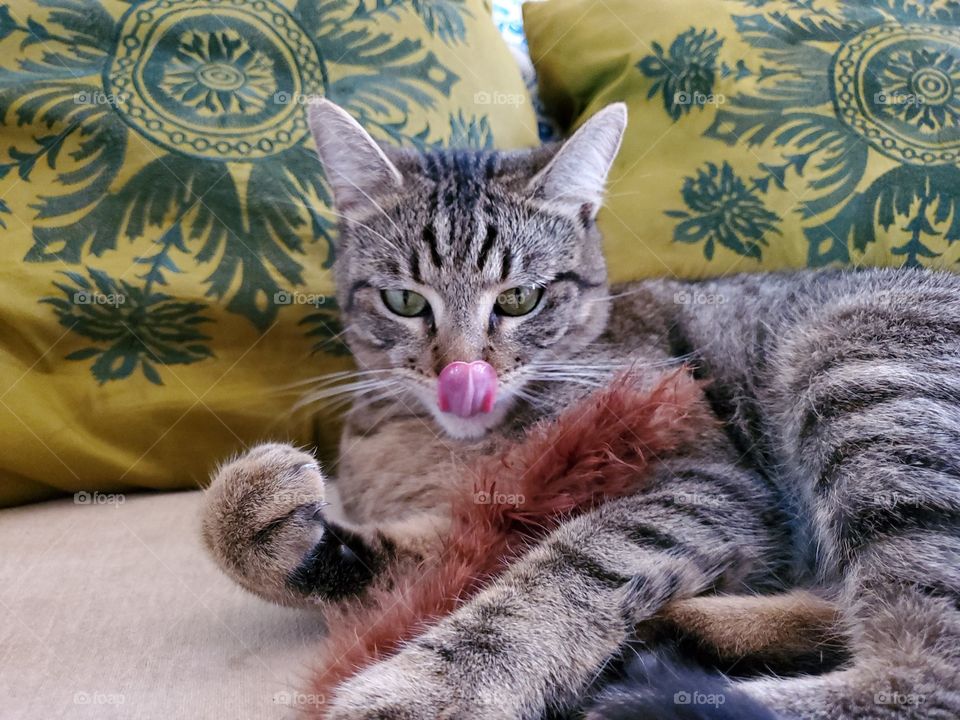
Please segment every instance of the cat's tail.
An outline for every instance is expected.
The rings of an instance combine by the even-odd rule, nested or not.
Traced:
[[[665,652],[640,652],[627,667],[623,679],[605,689],[593,702],[586,714],[587,720],[780,720],[779,716],[738,689],[721,674],[707,671],[684,663],[672,654]]]

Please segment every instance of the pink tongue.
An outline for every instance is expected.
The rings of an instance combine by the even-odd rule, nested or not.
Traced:
[[[469,418],[481,412],[487,413],[492,410],[497,389],[497,377],[495,369],[485,361],[475,361],[471,363],[456,361],[446,366],[440,374],[438,380],[438,403],[441,411],[448,412],[463,418]]]

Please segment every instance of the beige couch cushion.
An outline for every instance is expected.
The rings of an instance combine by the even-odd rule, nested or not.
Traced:
[[[316,614],[272,606],[240,590],[218,572],[199,544],[198,491],[157,495],[126,496],[122,504],[104,502],[77,505],[71,499],[0,511],[0,701],[0,715],[6,720],[34,719],[189,718],[296,718],[296,705],[313,700],[300,694],[323,628]]]

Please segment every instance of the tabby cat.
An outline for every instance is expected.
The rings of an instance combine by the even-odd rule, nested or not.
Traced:
[[[602,109],[562,146],[519,152],[413,151],[379,147],[349,115],[326,100],[309,107],[311,128],[341,216],[341,237],[335,271],[347,340],[361,369],[347,389],[357,394],[346,422],[336,480],[327,481],[311,456],[285,445],[259,446],[221,469],[206,497],[204,537],[222,567],[245,587],[279,603],[320,604],[361,596],[391,562],[415,566],[436,551],[446,523],[443,509],[450,482],[469,482],[462,466],[503,436],[514,437],[630,365],[654,376],[686,361],[704,382],[704,401],[720,421],[689,448],[656,461],[650,489],[569,520],[504,572],[490,587],[389,659],[371,667],[341,686],[329,706],[330,718],[529,719],[565,712],[580,702],[604,667],[670,603],[706,595],[764,595],[803,585],[838,603],[851,659],[831,672],[795,677],[763,677],[736,682],[735,691],[788,718],[959,718],[960,698],[960,277],[911,269],[753,275],[693,283],[659,279],[610,289],[595,219],[627,119],[622,104]],[[643,707],[645,693],[661,692],[639,683],[626,699]],[[698,688],[688,687],[674,702],[696,702]]]

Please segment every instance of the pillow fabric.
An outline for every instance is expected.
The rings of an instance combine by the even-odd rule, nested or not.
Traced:
[[[837,0],[814,3],[767,0],[554,0],[524,5],[526,31],[545,104],[571,126],[607,104],[621,99],[629,105],[630,121],[625,142],[612,173],[607,208],[599,217],[616,281],[663,274],[694,278],[743,271],[839,265],[918,265],[955,268],[960,256],[960,95],[960,3],[907,0]]]
[[[98,502],[109,490],[190,487],[204,481],[216,460],[266,436],[332,447],[338,432],[329,415],[290,411],[298,391],[282,388],[347,366],[329,273],[335,250],[335,219],[328,208],[329,193],[308,137],[304,107],[307,97],[322,93],[350,111],[376,138],[419,146],[520,147],[537,143],[537,125],[520,76],[482,1],[402,2],[391,0],[89,0],[18,1],[0,6],[0,226],[5,256],[0,278],[0,506],[82,489],[81,501]]]
[[[493,19],[504,40],[514,55],[531,98],[533,107],[537,117],[540,140],[545,143],[560,140],[561,134],[556,123],[546,112],[538,97],[537,80],[535,71],[529,55],[529,50],[523,27],[522,10],[523,0],[493,0]],[[543,0],[531,0],[539,2]]]

